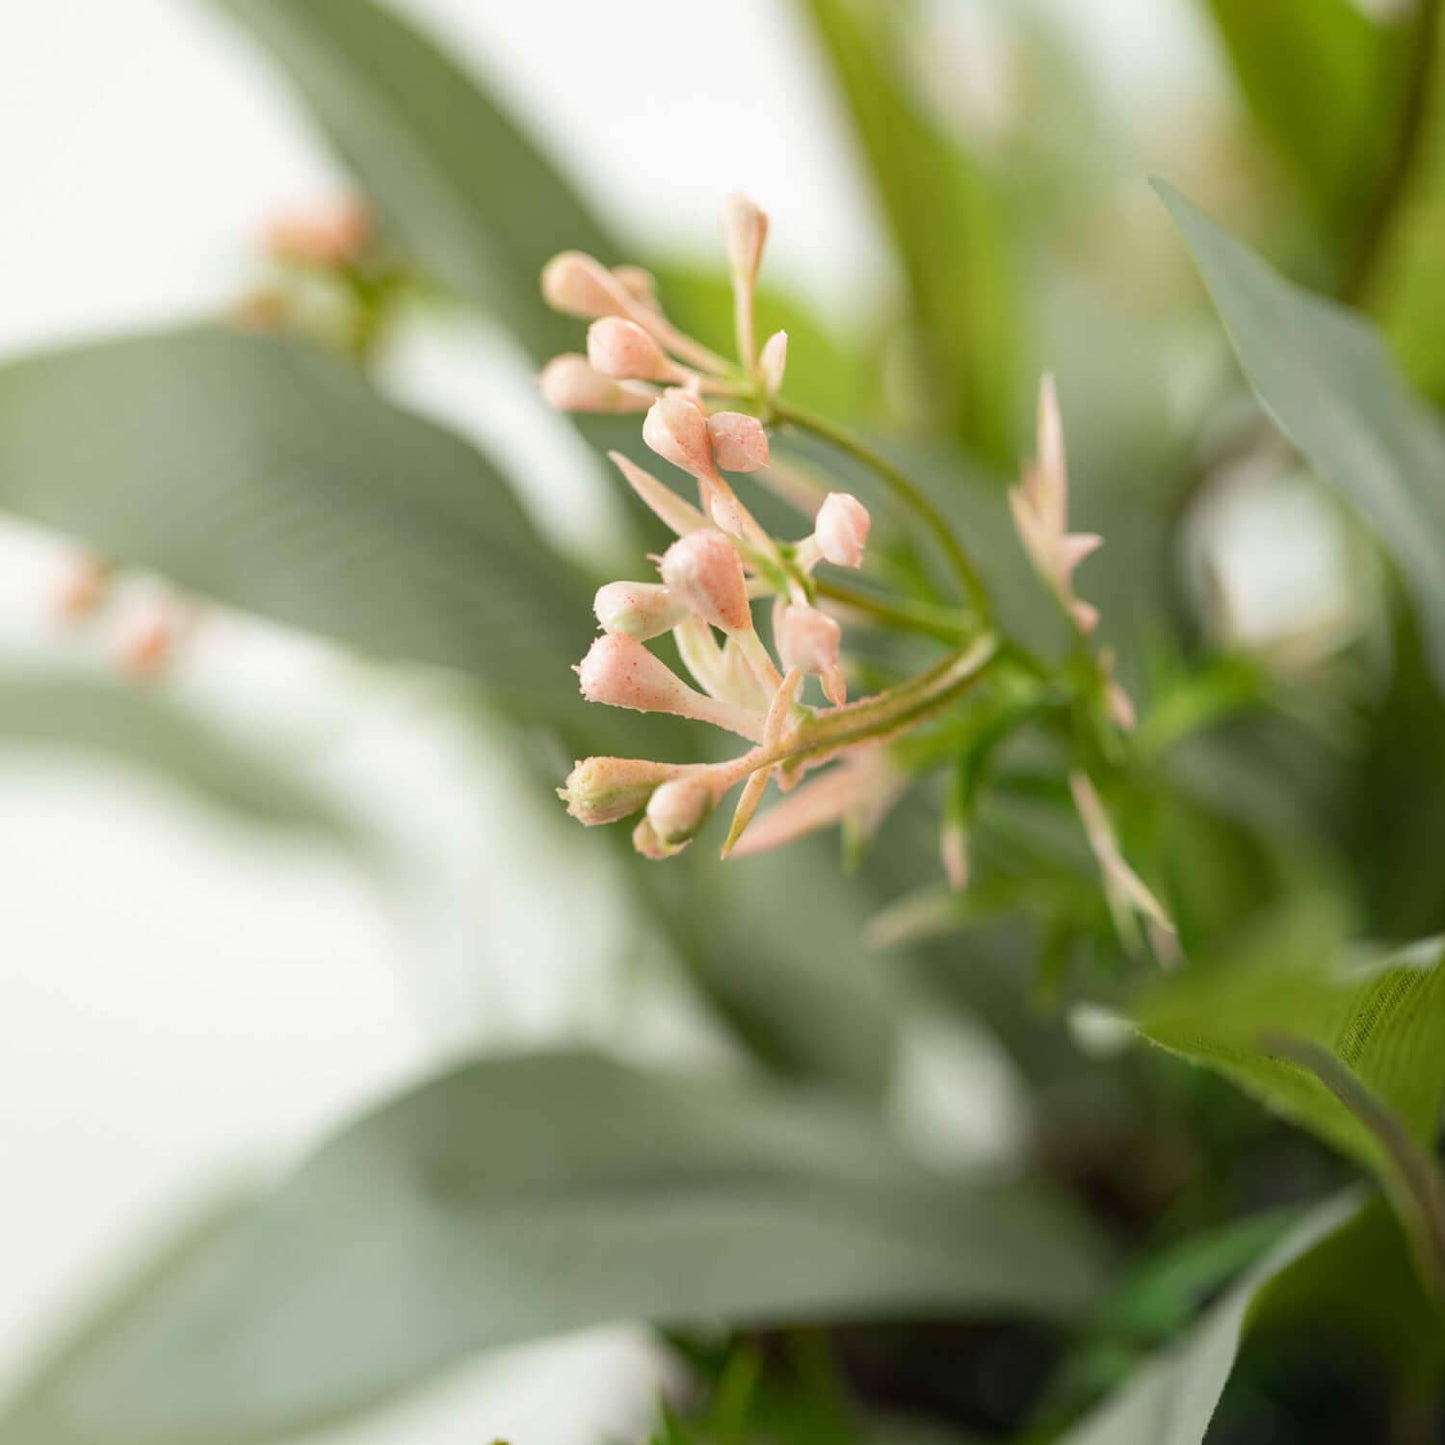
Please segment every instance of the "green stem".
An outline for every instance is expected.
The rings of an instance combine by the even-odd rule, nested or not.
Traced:
[[[910,599],[885,597],[826,578],[813,578],[813,585],[817,594],[867,616],[883,625],[929,637],[957,647],[971,634],[967,619],[961,614]]]
[[[991,616],[991,602],[982,579],[945,518],[933,503],[902,471],[852,433],[823,416],[789,402],[776,398],[771,405],[772,414],[777,421],[811,433],[850,455],[874,471],[900,500],[912,509],[932,532],[951,563],[980,622],[986,624]]]

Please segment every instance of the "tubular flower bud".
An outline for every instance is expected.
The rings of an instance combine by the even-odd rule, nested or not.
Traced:
[[[669,631],[687,616],[688,608],[674,598],[664,585],[625,581],[619,581],[603,585],[594,598],[594,611],[603,632],[625,634],[644,642]]]
[[[589,328],[587,338],[587,357],[592,367],[605,376],[618,380],[636,380],[660,382],[675,382],[686,379],[688,373],[669,359],[657,341],[635,322],[617,316],[607,316],[594,321]]]
[[[620,265],[612,268],[612,275],[634,301],[651,309],[656,309],[657,304],[656,291],[656,279],[650,271],[643,267],[635,265]]]
[[[701,828],[716,806],[711,788],[697,778],[679,778],[662,784],[652,795],[646,807],[646,818],[658,840],[667,847],[675,847],[691,840]]]
[[[370,209],[364,202],[354,198],[336,202],[315,212],[278,217],[269,227],[266,240],[268,249],[277,260],[298,264],[332,268],[346,265],[356,260],[364,250],[372,235],[372,219]]]
[[[555,409],[570,412],[607,413],[632,413],[646,411],[652,404],[653,394],[644,389],[633,389],[599,372],[581,355],[570,353],[554,357],[539,374],[539,384],[544,400]]]
[[[1008,497],[1019,537],[1038,575],[1049,586],[1079,633],[1090,634],[1098,624],[1098,610],[1075,596],[1072,578],[1077,567],[1103,543],[1096,534],[1072,534],[1068,532],[1068,481],[1065,449],[1056,391],[1051,377],[1045,376],[1041,386],[1038,420],[1037,461],[1025,467],[1021,485],[1011,490]]]
[[[774,396],[781,390],[786,367],[788,344],[787,332],[779,330],[772,335],[764,344],[759,355],[758,374],[768,396]]]
[[[837,566],[856,568],[861,565],[871,525],[871,518],[867,508],[855,497],[848,493],[832,492],[827,495],[820,508],[815,523],[814,541],[823,559]]]
[[[671,545],[661,560],[660,571],[665,585],[673,595],[710,625],[730,634],[752,631],[753,623],[742,562],[734,544],[719,531],[707,530],[695,532]]]
[[[709,418],[707,425],[713,448],[716,465],[724,471],[752,473],[765,467],[769,464],[769,446],[767,434],[761,422],[754,416],[736,412],[718,412]]]
[[[846,700],[846,682],[839,664],[841,628],[837,621],[816,608],[805,604],[792,604],[780,609],[777,643],[785,668],[821,677],[825,692],[830,702],[841,706]]]
[[[607,316],[627,316],[632,300],[628,286],[599,262],[584,253],[570,251],[561,253],[548,262],[542,273],[541,286],[544,299],[551,308],[565,314],[589,320]]]
[[[722,227],[731,269],[735,277],[742,278],[750,284],[755,281],[760,267],[769,226],[768,217],[753,199],[742,193],[734,193],[725,200],[722,216]]]
[[[568,804],[568,814],[588,826],[608,824],[641,811],[657,788],[679,775],[682,766],[645,760],[608,757],[595,757],[577,762],[558,795]]]
[[[657,398],[648,411],[643,424],[643,441],[657,454],[697,478],[711,480],[718,476],[706,416],[699,402],[685,392],[674,389]]]
[[[687,685],[637,640],[622,634],[608,634],[597,639],[578,668],[583,695],[590,701],[645,712],[661,712],[712,723],[755,741],[761,738],[763,719],[749,710],[706,696]]]

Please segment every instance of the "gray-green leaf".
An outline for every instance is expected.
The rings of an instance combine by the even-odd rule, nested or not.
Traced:
[[[0,1426],[2,1445],[174,1445],[269,1439],[369,1404],[479,1349],[615,1320],[770,1322],[984,1311],[1067,1317],[1089,1304],[1100,1281],[1099,1243],[1070,1209],[1022,1184],[946,1182],[916,1167],[865,1118],[816,1101],[684,1076],[647,1075],[593,1056],[562,1054],[490,1060],[463,1066],[370,1113],[324,1146],[219,1244],[114,1323]]]

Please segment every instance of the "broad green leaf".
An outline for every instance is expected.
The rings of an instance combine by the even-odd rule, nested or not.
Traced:
[[[477,451],[450,432],[384,402],[356,372],[296,343],[197,328],[76,347],[0,364],[0,509],[80,539],[123,564],[154,570],[187,590],[389,661],[440,666],[472,675],[515,714],[556,720],[579,712],[569,666],[585,649],[589,627],[587,591],[575,574],[547,547],[499,474]]]
[[[910,82],[901,49],[902,33],[894,7],[871,0],[802,0],[840,87],[909,283],[913,318],[922,339],[929,384],[940,418],[981,458],[1012,469],[1015,460],[1024,328],[1012,237],[1000,186],[979,158],[969,153],[920,106],[917,85]]]
[[[1251,384],[1272,419],[1309,460],[1317,474],[1362,514],[1398,565],[1420,609],[1428,633],[1436,681],[1445,688],[1445,436],[1439,420],[1400,377],[1375,332],[1357,314],[1293,286],[1167,186],[1157,187],[1188,243]]]
[[[537,282],[544,263],[558,251],[576,248],[615,260],[612,242],[558,172],[483,88],[429,39],[374,0],[212,0],[257,37],[280,65],[328,139],[395,234],[428,275],[464,298],[494,311],[538,360],[578,345],[576,324],[549,312],[541,300]]]
[[[1217,1302],[1181,1342],[1158,1357],[1083,1422],[1063,1436],[1059,1445],[1201,1445],[1235,1364],[1239,1349],[1262,1291],[1315,1248],[1349,1224],[1360,1212],[1361,1199],[1354,1194],[1325,1203],[1308,1213],[1278,1246]]]
[[[1432,1274],[1445,1268],[1445,1198],[1431,1156],[1445,1103],[1445,939],[1430,940],[1379,959],[1345,961],[1332,921],[1302,907],[1262,927],[1232,956],[1210,967],[1196,967],[1165,983],[1136,1007],[1135,1020],[1147,1038],[1193,1061],[1216,1069],[1280,1114],[1308,1129],[1379,1174],[1415,1238],[1424,1270]]]
[[[103,676],[7,671],[0,673],[0,755],[13,749],[76,750],[99,755],[156,775],[183,788],[215,806],[261,826],[309,831],[342,840],[359,841],[357,827],[332,801],[310,785],[281,758],[249,746],[165,694]]]
[[[1066,1207],[1022,1184],[947,1182],[920,1170],[865,1119],[815,1101],[684,1076],[647,1075],[593,1056],[562,1054],[482,1061],[457,1068],[364,1116],[311,1157],[212,1251],[137,1307],[30,1397],[24,1417],[0,1423],[3,1445],[173,1445],[269,1439],[367,1405],[479,1349],[611,1321],[780,1323],[850,1318],[983,1312],[1068,1317],[1087,1305],[1099,1283],[1098,1242]]]
[[[1339,241],[1347,242],[1359,221],[1360,210],[1379,183],[1396,121],[1399,29],[1370,18],[1351,0],[1204,0],[1224,43],[1243,96],[1259,126],[1292,171],[1317,214]]]

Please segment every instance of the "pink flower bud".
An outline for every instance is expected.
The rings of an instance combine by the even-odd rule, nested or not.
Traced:
[[[834,492],[828,494],[817,514],[814,537],[821,556],[834,565],[853,568],[860,567],[871,525],[871,517],[866,507],[851,494]]]
[[[698,401],[687,393],[675,389],[665,393],[652,404],[643,423],[643,438],[648,447],[665,459],[696,477],[710,479],[717,476],[706,414]]]
[[[951,820],[945,823],[940,836],[940,854],[945,874],[950,890],[956,894],[966,891],[970,875],[970,855],[968,831],[965,824],[958,820]]]
[[[686,376],[683,370],[670,360],[655,340],[640,325],[616,316],[599,318],[588,327],[587,354],[590,364],[603,375],[614,379],[674,382]]]
[[[372,235],[371,211],[363,201],[348,198],[310,213],[277,217],[267,232],[267,246],[274,257],[282,261],[329,268],[339,267],[357,260]]]
[[[631,265],[620,265],[612,269],[612,275],[634,301],[651,309],[656,309],[656,280],[652,273],[641,266]]]
[[[805,604],[792,604],[779,609],[777,645],[785,668],[822,677],[826,696],[837,706],[846,701],[846,685],[839,663],[841,628],[837,621],[816,608]]]
[[[121,616],[115,632],[112,654],[116,668],[122,675],[135,679],[151,679],[166,671],[173,659],[179,634],[178,620],[173,607],[159,601],[132,606]]]
[[[632,835],[633,847],[639,855],[654,861],[670,858],[687,846],[686,842],[670,845],[664,842],[658,835],[650,820],[644,816],[636,826]]]
[[[48,609],[53,619],[60,624],[71,624],[94,614],[105,602],[113,572],[112,566],[87,552],[77,551],[66,556],[62,567],[52,586]]]
[[[632,302],[627,287],[602,264],[584,253],[569,251],[557,255],[542,269],[541,286],[544,299],[551,308],[564,314],[590,320],[598,317],[627,315]]]
[[[666,846],[675,847],[692,839],[710,816],[715,806],[713,794],[706,784],[695,778],[679,778],[663,784],[653,793],[647,805],[646,817],[659,841]]]
[[[688,608],[673,597],[666,587],[656,584],[626,581],[619,581],[603,585],[594,598],[594,611],[601,628],[608,633],[621,633],[645,641],[669,631],[688,615]]]
[[[758,374],[768,395],[774,396],[782,389],[787,359],[788,337],[786,332],[780,330],[767,339],[761,350],[758,363]]]
[[[735,276],[744,278],[750,282],[755,279],[759,269],[768,231],[768,217],[751,198],[741,193],[734,193],[725,200],[722,216],[722,227],[731,268]]]
[[[642,760],[607,757],[594,757],[577,762],[558,795],[567,803],[569,814],[588,826],[612,823],[642,810],[657,787],[676,777],[681,770],[679,765]]]
[[[624,634],[610,634],[597,638],[578,669],[582,693],[590,701],[645,712],[662,712],[708,722],[758,742],[764,720],[749,710],[708,697],[689,687],[637,640]]]
[[[733,543],[719,531],[707,530],[693,533],[672,544],[661,559],[660,572],[670,593],[710,625],[731,634],[750,631],[753,625],[742,561]]]
[[[767,434],[761,422],[754,416],[736,412],[718,412],[709,418],[707,425],[712,442],[716,463],[722,470],[736,472],[754,472],[769,464],[769,446]]]
[[[569,412],[632,413],[645,411],[652,405],[652,394],[644,390],[634,390],[599,372],[582,356],[569,353],[553,358],[540,373],[539,383],[544,400],[555,409]]]

